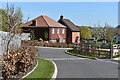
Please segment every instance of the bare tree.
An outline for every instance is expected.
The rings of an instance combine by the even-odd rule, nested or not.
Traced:
[[[1,11],[2,15],[2,30],[5,31],[9,32],[9,34],[7,36],[7,51],[8,51],[10,47],[10,43],[15,35],[16,34],[20,32],[21,32],[20,27],[22,24],[23,19],[22,21],[22,19],[23,15],[21,11],[21,8],[16,8],[15,10],[14,4],[12,4],[9,6],[8,2],[7,5],[6,9],[2,9]]]
[[[100,26],[98,27],[96,27],[91,30],[92,32],[92,36],[97,40],[101,39],[102,29],[102,27]]]
[[[105,23],[105,26],[104,27],[100,26],[96,27],[96,26],[91,30],[92,32],[93,37],[97,39],[95,40],[103,39],[110,42],[113,42],[113,38],[116,33],[116,29],[113,27],[112,27],[109,25]]]

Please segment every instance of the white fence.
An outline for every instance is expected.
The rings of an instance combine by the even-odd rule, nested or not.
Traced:
[[[15,35],[12,39],[10,43],[9,49],[10,48],[16,48],[21,46],[21,40],[30,40],[30,34],[28,33],[22,33],[21,35],[19,34],[15,34]],[[1,56],[4,52],[5,54],[5,52],[7,48],[7,43],[10,38],[10,35],[14,35],[7,32],[0,31],[0,54]]]
[[[120,44],[114,44],[113,47],[113,56],[120,55]]]
[[[20,35],[21,39],[22,40],[31,40],[30,35],[30,33],[23,33]]]

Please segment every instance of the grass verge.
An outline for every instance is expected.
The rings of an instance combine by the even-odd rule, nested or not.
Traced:
[[[109,59],[104,59],[95,57],[83,55],[79,54],[76,52],[72,50],[67,50],[67,54],[68,54],[80,57],[89,58],[99,60],[107,60]]]
[[[38,78],[36,79],[43,80],[49,80],[52,76],[54,72],[54,68],[55,70],[54,65],[51,61],[50,61],[43,59],[38,59],[38,67],[29,75],[25,78],[22,80],[27,80],[31,79],[29,80],[33,79]]]

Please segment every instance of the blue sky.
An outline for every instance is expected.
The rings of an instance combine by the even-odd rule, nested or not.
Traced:
[[[24,15],[24,19],[28,19],[27,18],[30,14],[30,19],[32,19],[41,15],[46,15],[51,18],[57,21],[58,21],[60,15],[63,15],[65,19],[66,18],[69,19],[77,25],[86,25],[90,26],[89,25],[93,26],[95,24],[102,24],[100,25],[104,26],[105,22],[110,25],[114,27],[116,27],[118,24],[118,2],[14,2],[15,6],[20,7],[21,7],[22,11]],[[6,4],[4,3],[2,3],[2,7],[4,8]]]

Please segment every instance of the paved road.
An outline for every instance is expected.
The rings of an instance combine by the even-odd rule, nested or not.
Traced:
[[[51,48],[39,48],[41,47],[38,48],[40,55],[40,57],[43,58],[51,60],[53,60],[56,64],[58,68],[58,73],[57,78],[118,78],[118,64],[112,63],[113,62],[100,61],[84,58],[73,56],[67,54],[66,55],[64,51],[68,49]]]

